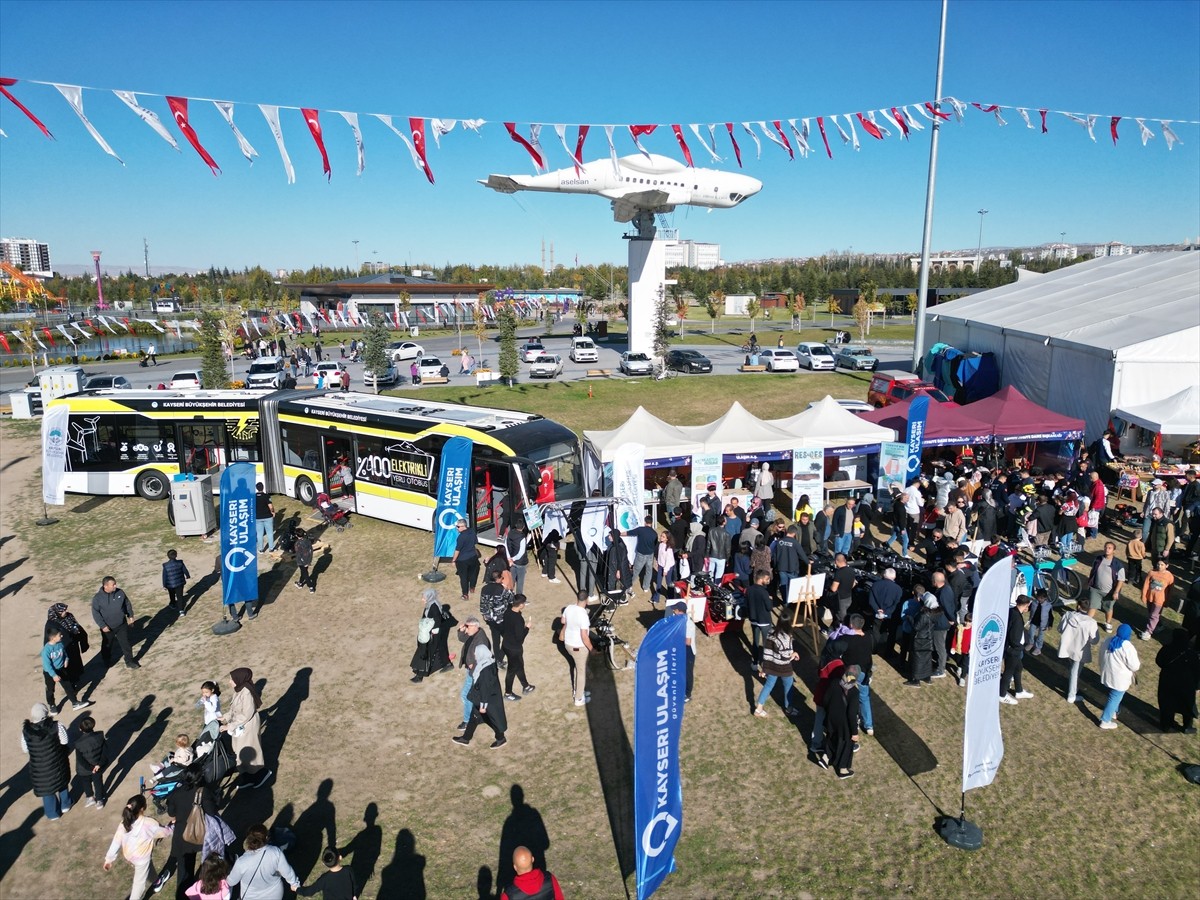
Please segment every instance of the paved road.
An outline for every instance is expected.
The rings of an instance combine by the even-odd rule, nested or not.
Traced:
[[[138,388],[153,387],[169,381],[173,372],[199,366],[199,358],[195,356],[161,358],[158,367],[141,368],[136,361],[109,361],[88,363],[84,369],[90,374],[124,375]],[[588,369],[610,369],[617,375],[623,344],[598,343],[599,362],[575,364],[569,360],[570,335],[545,338],[543,342],[547,352],[559,354],[564,360],[563,380],[578,380],[584,378]],[[734,374],[745,359],[741,351],[726,344],[702,345],[689,344],[687,349],[694,349],[709,357],[714,364],[714,374]],[[458,375],[458,360],[450,352],[461,344],[455,336],[418,339],[428,355],[437,355],[451,369],[451,383],[466,383],[467,377]],[[906,367],[911,357],[911,349],[903,345],[875,347],[883,368]],[[0,368],[0,394],[21,389],[31,378],[29,368]],[[493,339],[484,344],[483,358],[494,366],[498,363],[499,346]],[[352,362],[349,366],[353,388],[362,388],[363,365]],[[234,362],[234,380],[244,380],[250,361],[239,356]],[[338,359],[338,348],[334,342],[331,356],[326,348],[326,358]],[[528,365],[523,363],[519,380],[527,381]],[[401,374],[407,375],[406,361],[400,364]],[[802,369],[797,377],[806,377],[809,373]],[[528,334],[536,333],[536,329],[528,329]]]

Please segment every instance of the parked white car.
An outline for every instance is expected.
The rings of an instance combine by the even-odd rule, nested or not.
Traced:
[[[555,378],[563,373],[563,361],[560,355],[542,353],[530,365],[529,378]]]
[[[449,369],[442,362],[439,358],[432,356],[422,356],[418,361],[418,375],[422,380],[432,377],[449,377]]]
[[[649,375],[653,373],[653,361],[646,353],[626,351],[621,354],[620,371],[627,375]]]
[[[760,363],[766,366],[767,372],[796,372],[799,368],[799,362],[795,353],[789,349],[781,348],[761,349],[758,354]]]
[[[547,352],[541,341],[531,340],[522,345],[521,349],[522,361],[531,363],[536,361],[538,357]]]
[[[201,373],[196,370],[183,370],[173,374],[167,388],[174,390],[198,390],[202,388],[201,379]]]
[[[402,342],[392,342],[388,344],[387,352],[393,362],[416,358],[425,354],[422,346],[412,341],[404,341]]]
[[[330,360],[318,363],[314,370],[313,378],[315,383],[315,379],[318,374],[323,374],[325,378],[325,383],[327,387],[331,387],[335,385],[340,385],[343,372],[347,371],[346,367],[342,362]]]
[[[835,356],[825,344],[816,342],[802,342],[797,347],[796,354],[800,365],[811,370],[835,370]]]

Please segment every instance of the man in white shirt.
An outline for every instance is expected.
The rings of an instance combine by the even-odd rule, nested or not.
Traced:
[[[564,609],[562,619],[562,639],[571,659],[574,688],[574,702],[576,707],[585,705],[591,697],[585,692],[586,681],[586,666],[589,654],[594,650],[590,638],[590,620],[587,609],[588,604],[586,591],[580,591],[575,605]]]

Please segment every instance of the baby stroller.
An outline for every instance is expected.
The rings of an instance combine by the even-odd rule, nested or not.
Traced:
[[[317,509],[325,523],[334,527],[339,533],[352,526],[349,512],[334,504],[328,494],[322,493],[316,497]]]
[[[193,787],[204,784],[217,791],[233,766],[232,754],[225,738],[221,735],[218,722],[214,721],[207,724],[191,745],[191,761],[186,765],[169,763],[161,770],[156,781],[148,788],[156,810],[160,814],[165,812],[166,798],[179,787]]]

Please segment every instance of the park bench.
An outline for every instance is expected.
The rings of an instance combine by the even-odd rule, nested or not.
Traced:
[[[738,368],[740,372],[760,373],[764,373],[767,371],[767,367],[761,364],[757,365],[744,364]]]
[[[588,369],[585,377],[610,377],[612,373],[610,369]]]
[[[448,378],[441,376],[423,376],[420,381],[420,384],[446,384],[450,381]]]

